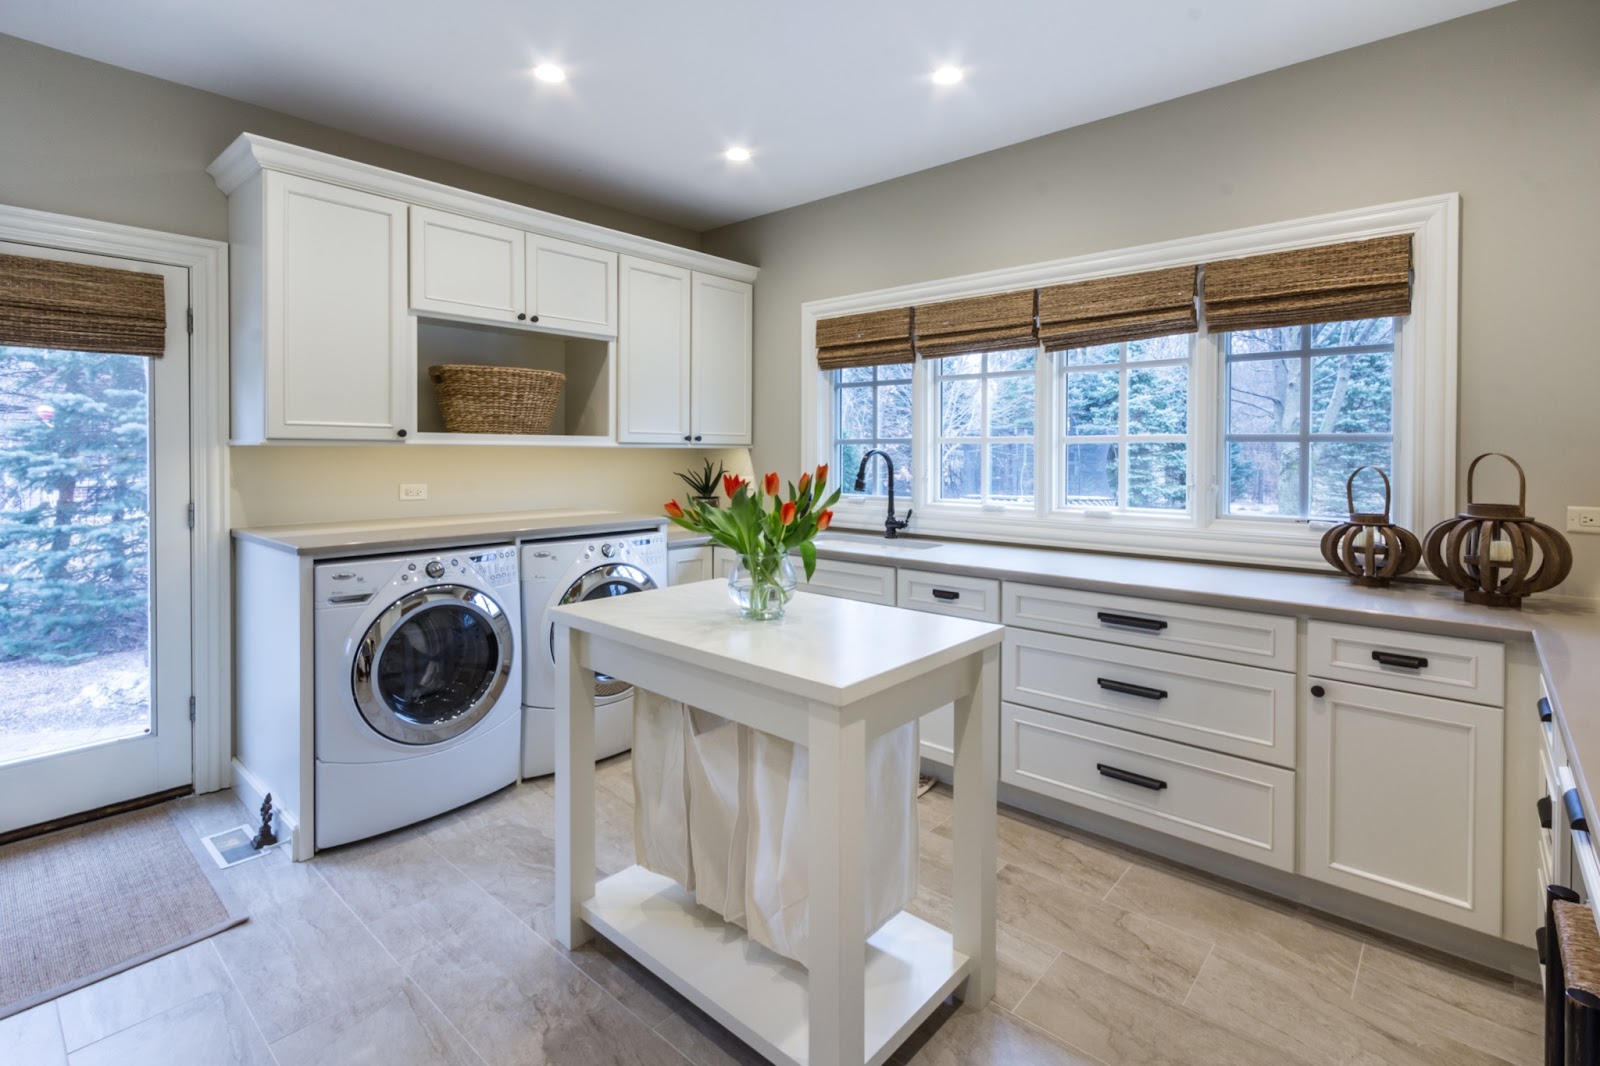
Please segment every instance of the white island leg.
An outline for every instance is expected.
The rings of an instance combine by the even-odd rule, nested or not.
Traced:
[[[835,708],[816,707],[810,715],[808,748],[809,892],[808,953],[809,1066],[858,1066],[865,1061],[865,912],[866,724],[861,720],[840,724]]]
[[[580,664],[580,657],[586,659],[587,634],[575,633],[564,624],[556,624],[554,654],[556,667],[555,768],[557,845],[556,850],[556,934],[562,945],[570,950],[588,941],[593,934],[581,915],[583,906],[595,893],[595,837],[594,678],[591,670]]]
[[[999,647],[989,647],[983,652],[975,689],[956,699],[954,711],[953,927],[952,947],[973,959],[973,969],[958,995],[967,1006],[982,1007],[991,1000],[996,990],[995,899],[998,710],[997,706]]]

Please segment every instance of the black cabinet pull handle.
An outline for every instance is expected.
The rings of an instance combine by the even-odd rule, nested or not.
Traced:
[[[1426,657],[1376,650],[1371,653],[1372,659],[1383,665],[1418,670],[1428,667],[1429,661]]]
[[[1167,698],[1169,694],[1166,690],[1117,681],[1112,679],[1102,678],[1097,678],[1097,684],[1101,689],[1158,701]]]
[[[1540,827],[1546,830],[1552,828],[1553,812],[1553,804],[1550,796],[1546,795],[1539,798],[1536,805]]]
[[[1563,798],[1563,802],[1569,826],[1573,831],[1589,832],[1579,793],[1576,788],[1565,791]]]
[[[527,317],[525,313],[520,313],[516,316],[518,321],[524,321]]]
[[[932,596],[936,599],[944,601],[955,601],[959,599],[960,593],[956,590],[936,589],[931,590]]]
[[[402,428],[402,429],[397,430],[397,435],[399,438],[403,438],[407,436],[407,430]]]
[[[1167,789],[1167,782],[1159,779],[1123,770],[1104,764],[1097,764],[1097,770],[1103,776],[1155,791]]]
[[[1535,936],[1538,959],[1541,966],[1547,965],[1546,936],[1546,928],[1542,926],[1535,929]]]
[[[1552,706],[1548,698],[1541,697],[1537,702],[1538,715],[1540,723],[1551,722],[1553,713]]]
[[[1315,698],[1323,698],[1326,694],[1326,689],[1321,685],[1313,685],[1310,689],[1310,694]]]
[[[1165,620],[1146,618],[1110,612],[1097,612],[1096,618],[1103,624],[1150,632],[1158,632],[1167,628],[1168,624]]]

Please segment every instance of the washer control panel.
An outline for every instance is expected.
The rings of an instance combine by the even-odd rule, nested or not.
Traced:
[[[465,557],[487,583],[497,586],[515,583],[518,579],[517,550],[514,546],[504,545],[472,552]]]

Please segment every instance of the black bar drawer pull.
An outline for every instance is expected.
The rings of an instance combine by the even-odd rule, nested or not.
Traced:
[[[1573,831],[1588,832],[1587,823],[1578,791],[1574,788],[1566,791],[1563,797],[1563,802],[1569,826]]]
[[[1101,689],[1144,698],[1152,700],[1161,700],[1167,698],[1168,694],[1166,690],[1117,681],[1105,678],[1097,678],[1097,684]]]
[[[1135,785],[1155,791],[1167,789],[1167,782],[1151,777],[1123,770],[1104,764],[1097,764],[1097,770],[1102,775],[1116,780]]]
[[[1097,612],[1097,619],[1102,623],[1109,625],[1151,632],[1159,632],[1167,628],[1168,623],[1163,620],[1120,614],[1112,612]]]
[[[1418,670],[1428,667],[1429,661],[1426,657],[1376,650],[1371,653],[1372,659],[1383,665]]]
[[[1551,797],[1547,795],[1539,798],[1536,805],[1540,827],[1548,831],[1552,827],[1553,805]]]
[[[934,588],[930,591],[934,598],[943,601],[954,601],[959,599],[960,595],[958,591]]]
[[[1538,715],[1541,723],[1551,722],[1553,713],[1551,704],[1548,698],[1541,697],[1537,702]]]

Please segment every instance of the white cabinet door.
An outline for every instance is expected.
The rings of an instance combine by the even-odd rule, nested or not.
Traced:
[[[529,233],[526,240],[528,293],[526,304],[530,322],[544,329],[608,338],[617,336],[618,254],[577,243]]]
[[[524,234],[521,230],[414,205],[410,210],[410,304],[414,310],[500,322],[526,320]]]
[[[1304,805],[1305,874],[1344,888],[1496,936],[1502,929],[1503,710],[1313,677],[1305,715]]]
[[[407,306],[407,206],[398,201],[305,178],[269,172],[265,175],[263,360],[267,438],[391,440],[407,435],[414,410],[415,327]]]
[[[752,440],[752,285],[697,272],[692,277],[691,377],[692,381],[691,425],[694,443],[718,446],[748,446]]]
[[[712,551],[709,545],[670,548],[667,553],[668,585],[674,586],[706,580],[712,578]]]
[[[691,271],[629,256],[620,257],[620,298],[618,358],[619,404],[619,442],[650,444],[682,444],[690,441],[690,389]]]
[[[718,580],[727,581],[736,564],[738,555],[730,549],[719,545],[714,545],[712,549],[712,559],[713,577]]]

